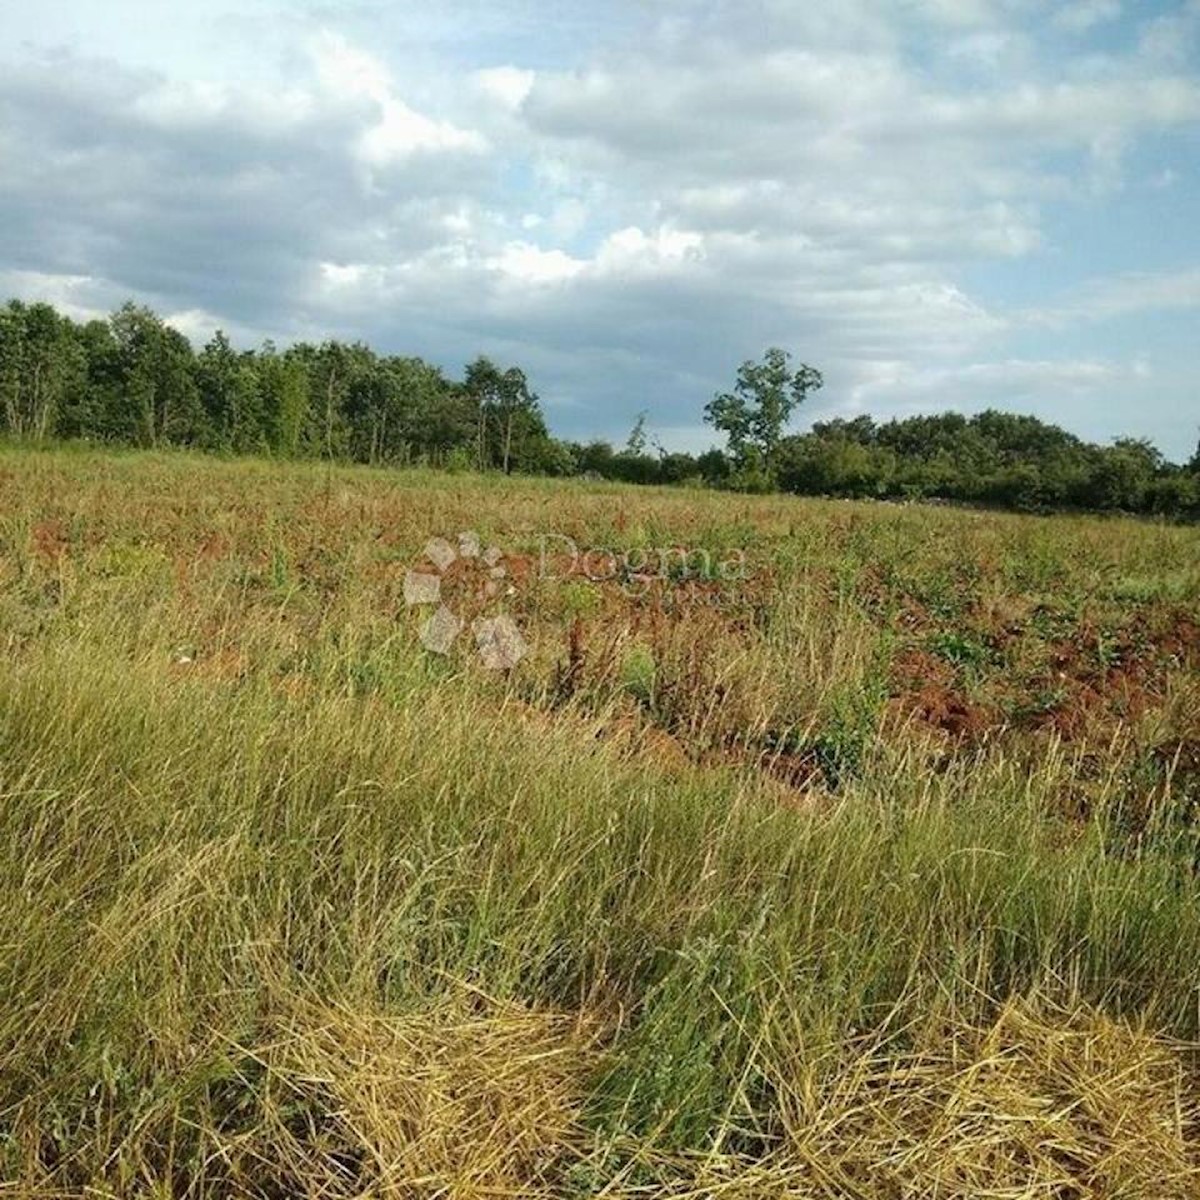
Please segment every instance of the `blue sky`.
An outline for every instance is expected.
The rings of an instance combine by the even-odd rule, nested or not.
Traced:
[[[309,4],[60,0],[7,6],[0,27],[0,294],[51,300],[80,317],[106,312],[129,296],[148,303],[199,342],[221,326],[239,341],[356,336],[388,351],[420,354],[456,371],[479,351],[526,368],[559,434],[622,438],[642,409],[663,444],[697,450],[712,442],[699,413],[741,361],[776,343],[825,370],[827,385],[796,420],[999,407],[1033,412],[1100,441],[1122,434],[1149,437],[1176,460],[1189,456],[1200,436],[1200,1],[844,0],[836,6],[778,0],[401,3],[337,0]]]

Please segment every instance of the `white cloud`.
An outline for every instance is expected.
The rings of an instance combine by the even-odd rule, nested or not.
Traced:
[[[163,80],[134,99],[129,112],[148,124],[165,130],[203,130],[220,121],[236,121],[239,125],[268,135],[296,127],[313,118],[317,109],[317,98],[311,90],[294,87],[267,90],[206,81],[181,81]]]
[[[109,305],[97,280],[88,275],[0,269],[0,296],[10,296],[49,303],[75,320],[88,321],[106,315]]]
[[[951,26],[972,26],[989,23],[996,18],[995,5],[987,0],[913,0],[915,8],[926,17]]]
[[[1100,321],[1140,313],[1200,308],[1200,266],[1173,272],[1133,272],[1090,281],[1075,290],[1073,294],[1057,306],[1030,310],[1020,318],[1031,324],[1060,328],[1081,322]]]
[[[1071,33],[1082,34],[1097,26],[1116,20],[1121,15],[1122,7],[1120,0],[1074,0],[1059,6],[1053,17],[1053,22],[1058,28]]]
[[[536,76],[536,72],[508,65],[480,70],[475,73],[475,82],[484,95],[512,111],[518,109],[532,89]]]
[[[556,283],[576,277],[585,267],[584,263],[557,249],[545,250],[527,242],[517,241],[506,244],[498,254],[488,259],[486,265],[498,271],[507,278],[519,283],[538,284]]]
[[[540,73],[522,110],[534,138],[561,146],[560,156],[577,178],[623,176],[630,185],[655,198],[657,216],[696,228],[803,237],[824,246],[854,247],[875,261],[924,261],[941,266],[966,259],[1027,256],[1043,245],[1039,200],[1065,192],[1096,193],[1122,184],[1126,148],[1135,138],[1190,126],[1200,119],[1200,81],[1180,75],[1134,77],[1110,72],[1102,78],[1001,78],[981,89],[939,85],[936,76],[910,67],[893,51],[831,52],[784,45],[762,51],[751,70],[732,46],[722,53],[699,41],[693,54],[664,61],[653,46],[615,66],[579,73]],[[970,7],[940,17],[981,21],[986,13]],[[1004,42],[1003,30],[977,34]]]
[[[486,140],[478,131],[460,128],[448,121],[431,118],[410,107],[396,92],[388,68],[374,56],[352,45],[342,36],[325,31],[314,43],[313,52],[319,81],[334,97],[369,100],[377,113],[376,120],[358,138],[358,152],[369,166],[380,167],[423,151],[437,152],[460,151],[478,153],[486,150]]]
[[[319,265],[320,274],[323,282],[334,288],[353,288],[361,284],[369,272],[367,267],[362,264],[340,264],[325,262]]]
[[[704,257],[704,239],[699,233],[663,226],[649,233],[634,226],[615,231],[605,240],[596,257],[598,271],[607,274],[651,273],[667,268],[698,262]]]
[[[230,333],[228,323],[216,315],[199,308],[185,310],[175,311],[163,314],[164,321],[183,334],[196,345],[202,345],[211,339],[218,330],[223,328]]]
[[[1108,401],[1132,384],[1141,384],[1153,374],[1142,359],[1125,362],[1091,359],[1044,360],[1006,359],[932,368],[905,362],[891,362],[863,370],[857,383],[849,389],[849,401],[843,409],[846,414],[868,411],[899,417],[944,409],[947,396],[954,396],[953,408],[974,413],[991,407],[1031,410],[1050,416],[1088,402]]]
[[[1185,125],[1200,119],[1200,84],[1187,78],[1138,79],[1089,83],[1021,84],[997,94],[977,96],[928,96],[917,113],[945,132],[1020,139],[1025,149],[1066,144],[1087,145],[1100,136]],[[897,114],[891,114],[887,125],[909,124]]]

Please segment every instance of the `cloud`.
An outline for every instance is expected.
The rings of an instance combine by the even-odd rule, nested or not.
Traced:
[[[1157,64],[1177,67],[1185,63],[1194,52],[1200,39],[1200,1],[1188,0],[1174,12],[1156,15],[1142,25],[1139,36],[1138,49],[1141,57]]]
[[[522,69],[509,65],[478,70],[474,76],[476,86],[488,97],[498,102],[508,110],[517,111],[532,89],[536,78],[535,71]]]
[[[733,33],[723,50],[701,43],[692,55],[664,63],[655,46],[615,67],[539,75],[521,109],[534,137],[557,143],[577,174],[607,177],[618,171],[633,185],[653,194],[662,217],[702,228],[808,237],[815,242],[857,246],[864,256],[941,262],[1028,255],[1042,244],[1038,202],[1057,193],[1119,183],[1126,144],[1153,133],[1186,128],[1200,120],[1200,83],[1185,77],[1004,81],[981,90],[943,87],[890,52],[832,52],[783,45],[761,53],[750,70]]]
[[[1053,17],[1053,24],[1060,29],[1075,34],[1082,34],[1098,26],[1115,20],[1121,15],[1122,7],[1120,0],[1074,0],[1059,6]]]
[[[1057,306],[1032,310],[1022,315],[1021,319],[1031,324],[1059,328],[1082,322],[1104,321],[1134,314],[1200,308],[1200,267],[1171,272],[1131,272],[1090,281],[1075,289],[1072,295]]]
[[[374,110],[375,118],[357,139],[356,150],[367,164],[378,168],[421,152],[460,151],[484,152],[487,140],[477,131],[459,128],[450,122],[431,118],[411,108],[396,92],[389,71],[376,57],[353,46],[342,36],[325,32],[314,41],[313,52],[319,81],[327,92],[336,99],[367,100]]]
[[[20,271],[93,278],[112,294],[141,296],[168,310],[203,309],[249,327],[283,331],[306,325],[304,313],[284,311],[319,273],[321,263],[414,253],[441,235],[445,212],[469,203],[478,186],[478,148],[473,138],[402,108],[382,74],[372,75],[370,60],[354,61],[365,73],[353,87],[340,79],[348,60],[325,56],[305,83],[288,90],[184,84],[69,55],[30,62],[0,76],[0,106],[4,106],[5,187],[0,195],[0,262]]]
[[[544,250],[523,240],[506,244],[498,254],[487,260],[486,265],[519,284],[539,284],[560,282],[577,276],[585,268],[583,263],[558,249]]]
[[[26,297],[51,304],[76,321],[88,321],[106,316],[113,306],[113,296],[102,283],[87,275],[53,274],[27,270],[0,270],[0,296]]]
[[[883,364],[857,385],[852,394],[853,401],[861,403],[877,392],[903,393],[909,403],[927,402],[951,388],[961,396],[963,405],[972,408],[1000,402],[1010,403],[1014,397],[1028,402],[1047,396],[1058,397],[1062,392],[1089,393],[1117,382],[1145,377],[1150,370],[1144,362],[1121,363],[1099,360],[1010,360],[970,363],[933,369],[912,368],[902,364]]]
[[[1134,20],[1112,0],[1043,5],[1027,0],[847,0],[836,8],[780,0],[669,0],[663,5],[565,0],[552,24],[533,0],[475,0],[418,17],[400,7],[368,4],[242,14],[238,55],[187,49],[162,21],[137,26],[138,68],[97,25],[109,58],[19,44],[17,31],[0,38],[0,286],[95,314],[131,295],[173,315],[196,338],[219,323],[248,337],[358,337],[455,368],[480,351],[525,366],[562,433],[623,435],[640,409],[689,445],[706,438],[695,418],[739,361],[777,343],[824,367],[828,383],[815,406],[1034,402],[1053,417],[1055,398],[1151,396],[1174,376],[1156,361],[1153,381],[1109,360],[1104,343],[1054,352],[1035,338],[1192,306],[1200,244],[1178,245],[1175,271],[1132,275],[1103,259],[1113,232],[1105,207],[1130,177],[1145,182],[1170,159],[1172,187],[1131,189],[1163,206],[1194,203],[1194,132],[1200,117],[1200,78],[1179,52],[1200,10],[1197,0],[1135,25],[1140,45],[1097,51],[1105,23]],[[229,32],[197,9],[186,20],[186,41],[222,47]],[[1162,400],[1155,430],[1179,441],[1182,420]],[[1076,254],[1071,239],[1087,220],[1106,230]],[[1152,410],[1127,399],[1131,428]],[[1073,260],[1105,279],[1075,281]],[[135,17],[142,0],[121,0],[123,16]]]

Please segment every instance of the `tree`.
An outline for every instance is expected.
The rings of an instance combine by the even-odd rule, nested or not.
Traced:
[[[428,458],[434,447],[435,433],[444,449],[457,445],[470,446],[474,427],[469,402],[462,388],[449,382],[439,369],[418,358],[392,356],[383,363],[387,379],[385,420],[386,429],[381,439],[381,455],[386,461],[411,462],[416,457]],[[435,432],[431,417],[436,411],[443,426]]]
[[[852,419],[836,418],[829,421],[813,423],[811,434],[821,439],[842,439],[864,446],[871,446],[877,443],[877,431],[873,419],[866,414]]]
[[[548,434],[536,395],[530,391],[525,373],[515,366],[501,371],[490,359],[481,356],[467,366],[464,381],[467,393],[477,407],[477,437],[476,456],[480,470],[498,466],[507,474],[517,465],[523,466],[543,451]]]
[[[595,440],[584,445],[575,445],[574,455],[580,474],[593,475],[603,478],[613,478],[615,453],[611,443],[601,440]]]
[[[57,424],[57,435],[68,438],[103,438],[111,435],[109,423],[120,388],[117,344],[109,320],[94,319],[75,329],[75,342],[80,355],[80,368],[66,394]]]
[[[114,361],[110,364],[115,376],[115,392],[110,395],[108,433],[151,447],[161,443],[190,443],[196,441],[203,425],[194,372],[194,355],[190,344],[182,334],[167,325],[149,309],[126,303],[109,319],[114,343]]]
[[[300,451],[302,435],[308,411],[309,395],[307,375],[303,361],[292,354],[279,355],[273,342],[266,341],[255,357],[255,362],[262,413],[262,428],[265,445],[272,454],[294,458]]]
[[[353,453],[349,410],[352,386],[362,366],[361,346],[351,345],[335,340],[329,340],[316,347],[306,343],[293,347],[292,352],[304,362],[308,381],[309,397],[306,426],[303,437],[306,452],[311,456],[332,460],[351,457]]]
[[[688,453],[662,451],[658,461],[658,474],[660,482],[667,484],[677,484],[700,478],[700,469],[696,457]]]
[[[244,451],[260,450],[270,444],[264,425],[264,403],[259,372],[253,353],[234,351],[223,331],[218,330],[196,360],[197,384],[206,419],[205,440],[213,449]]]
[[[714,447],[699,455],[697,459],[697,469],[703,481],[711,486],[721,486],[728,480],[730,473],[730,466],[729,459],[723,451]]]
[[[530,454],[524,468],[535,473],[559,477],[573,476],[579,472],[578,462],[572,446],[568,443],[548,437],[531,448]]]
[[[645,455],[647,444],[647,435],[646,426],[647,412],[644,410],[639,413],[627,439],[625,449],[626,453],[635,456]]]
[[[1099,448],[1095,453],[1095,466],[1088,481],[1086,497],[1088,506],[1134,512],[1143,508],[1151,485],[1163,464],[1162,456],[1148,441],[1130,438],[1119,438],[1109,447]]]
[[[1194,516],[1200,506],[1200,477],[1185,468],[1175,468],[1155,479],[1149,486],[1146,493],[1146,507],[1150,512],[1171,517],[1190,515]]]
[[[477,357],[460,383],[420,358],[381,355],[363,343],[299,343],[280,353],[269,341],[257,350],[239,350],[219,331],[197,355],[186,338],[148,309],[129,302],[105,320],[76,323],[49,305],[13,300],[0,307],[0,434],[18,439],[79,438],[146,445],[193,445],[210,449],[403,465],[413,463],[557,475],[590,474],[633,483],[675,483],[698,478],[713,486],[865,497],[930,497],[1043,511],[1072,506],[1200,519],[1200,447],[1186,465],[1172,464],[1147,442],[1128,438],[1100,447],[1034,417],[989,409],[971,417],[947,411],[877,424],[867,415],[816,422],[802,435],[785,434],[796,406],[822,383],[820,373],[805,365],[794,371],[786,352],[770,348],[759,363],[743,363],[732,391],[714,396],[704,417],[728,436],[729,452],[716,449],[699,456],[667,452],[647,430],[647,413],[641,412],[623,445],[563,443],[550,436],[538,400],[522,370]]]
[[[0,313],[0,427],[19,437],[41,440],[54,434],[67,397],[82,375],[85,361],[73,324],[45,302],[28,305],[13,300]]]
[[[794,372],[790,365],[791,356],[784,350],[774,347],[767,350],[761,362],[745,361],[739,369],[733,391],[717,394],[705,409],[705,421],[726,435],[729,451],[740,471],[772,475],[776,464],[777,450],[785,428],[796,407],[824,383],[818,370],[804,363]]]

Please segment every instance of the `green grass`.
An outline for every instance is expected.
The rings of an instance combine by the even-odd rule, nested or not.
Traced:
[[[1051,646],[1035,628],[988,655],[970,625],[997,595],[1032,609],[1042,591],[1078,598],[1080,620],[1130,618],[1111,604],[1112,577],[1178,581],[1178,553],[1196,550],[1197,533],[1174,528],[429,475],[337,470],[327,497],[321,469],[171,457],[0,453],[0,913],[0,1172],[18,1192],[114,1195],[964,1195],[1195,1195],[1200,1182],[1192,1043],[1200,1034],[1200,889],[1191,870],[1195,672],[1187,655],[1165,662],[1136,720],[1097,707],[1077,738],[999,723],[974,741],[952,738],[893,711],[889,670],[905,649],[935,641],[949,680],[998,690]],[[513,600],[536,650],[509,678],[423,652],[396,589],[427,536],[473,526],[488,538],[531,545],[548,524],[604,545],[655,537],[695,545],[736,532],[758,569],[757,609],[684,607],[667,619],[604,591]],[[799,787],[780,781],[763,731],[843,757]],[[565,647],[564,615],[590,623],[574,692],[552,686]],[[1164,618],[1162,589],[1148,587],[1138,629]],[[938,582],[963,562],[977,565],[974,584]],[[926,613],[912,632],[893,617],[912,602]],[[881,615],[872,583],[882,570],[890,579]],[[627,650],[605,665],[606,639]]]

